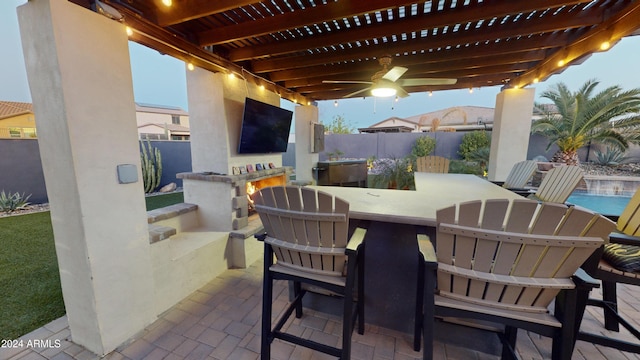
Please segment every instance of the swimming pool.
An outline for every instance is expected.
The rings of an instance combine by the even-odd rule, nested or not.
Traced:
[[[575,192],[568,198],[567,203],[578,205],[599,213],[607,215],[620,215],[632,197],[616,196],[593,195],[582,192]]]

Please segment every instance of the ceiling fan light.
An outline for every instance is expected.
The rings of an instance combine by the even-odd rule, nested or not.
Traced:
[[[387,87],[375,87],[371,89],[371,94],[376,97],[388,97],[396,95],[397,91],[395,88]]]

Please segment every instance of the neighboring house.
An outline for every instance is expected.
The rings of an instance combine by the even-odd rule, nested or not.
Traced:
[[[417,132],[418,128],[416,123],[407,119],[400,118],[396,117],[392,117],[379,122],[374,124],[367,128],[360,128],[357,130],[361,133],[390,132]]]
[[[138,126],[138,132],[141,139],[164,140],[190,140],[190,129],[184,126],[167,123],[162,124],[154,123],[149,123]]]
[[[136,118],[138,131],[140,139],[171,140],[190,140],[189,118],[188,113],[179,107],[175,107],[136,103]],[[6,101],[0,101],[0,138],[37,138],[35,119],[31,103],[27,103]]]
[[[0,101],[0,138],[37,138],[35,119],[31,103],[4,101]]]
[[[189,118],[188,113],[182,109],[178,107],[156,105],[150,104],[136,103],[136,117],[138,128],[139,138],[144,139],[175,140],[190,140]]]
[[[459,107],[454,107],[404,118],[393,117],[374,124],[367,128],[357,129],[361,132],[407,132],[450,131],[463,131],[487,129],[492,129],[493,124],[494,110],[493,108],[474,106],[461,106]]]

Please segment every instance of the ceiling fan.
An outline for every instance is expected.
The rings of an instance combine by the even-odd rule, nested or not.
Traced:
[[[346,84],[367,84],[372,85],[368,87],[343,96],[344,98],[348,98],[357,95],[366,91],[371,90],[371,95],[378,97],[387,97],[396,95],[400,97],[405,97],[409,95],[401,86],[449,85],[457,83],[457,79],[443,78],[421,78],[399,79],[408,69],[404,67],[394,66],[390,71],[387,67],[391,64],[392,58],[390,55],[383,55],[378,60],[383,69],[377,72],[371,77],[371,81],[345,80],[329,80],[323,81],[323,83]]]

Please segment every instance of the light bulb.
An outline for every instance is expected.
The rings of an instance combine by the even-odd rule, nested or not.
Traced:
[[[133,34],[133,30],[128,26],[127,25],[125,29],[127,36],[132,36]]]
[[[378,87],[371,89],[371,94],[376,97],[389,97],[395,95],[396,95],[396,89],[392,88]]]
[[[187,65],[187,69],[190,71],[193,71],[195,67],[194,66],[192,63],[188,63]]]

